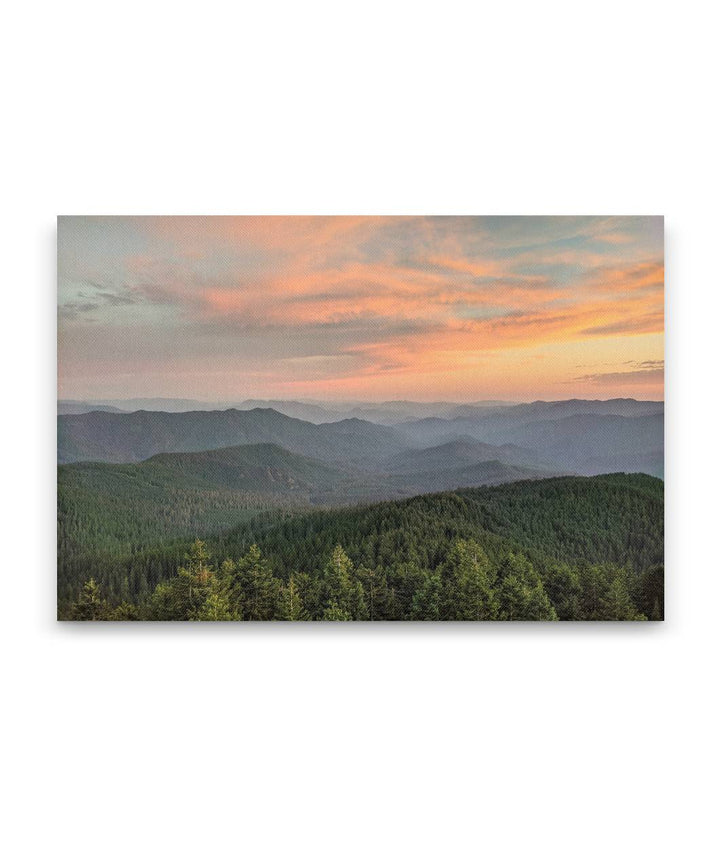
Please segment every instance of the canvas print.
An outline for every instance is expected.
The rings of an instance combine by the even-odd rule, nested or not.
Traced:
[[[65,216],[58,219],[57,603],[59,619],[75,621],[656,621],[664,618],[664,236],[661,216],[458,217],[159,217]]]

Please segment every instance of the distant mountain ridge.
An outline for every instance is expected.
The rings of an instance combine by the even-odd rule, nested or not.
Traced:
[[[80,401],[60,400],[58,404],[58,413],[79,413],[103,410],[114,412],[132,412],[140,410],[163,412],[186,412],[190,411],[273,409],[288,416],[319,424],[355,417],[378,424],[395,425],[431,417],[446,419],[485,416],[504,412],[512,418],[528,415],[533,418],[544,413],[550,418],[581,412],[607,413],[613,415],[638,415],[661,411],[664,403],[655,401],[639,402],[633,399],[536,401],[526,404],[503,401],[480,401],[467,403],[445,402],[417,402],[401,400],[379,402],[264,399],[250,399],[220,402],[167,398],[134,398],[130,399],[104,399]]]
[[[444,471],[450,468],[458,468],[463,465],[474,465],[489,461],[496,461],[517,466],[540,467],[538,452],[511,444],[495,445],[484,443],[469,437],[460,437],[440,445],[427,448],[408,450],[392,457],[387,464],[388,470],[393,473],[427,471]]]
[[[102,486],[103,490],[113,490],[112,485],[117,482],[118,490],[131,483],[145,483],[166,489],[232,490],[261,494],[267,493],[300,494],[307,500],[314,491],[330,488],[347,479],[347,473],[318,461],[288,451],[274,444],[263,443],[196,452],[160,453],[140,462],[125,464],[82,462],[63,465],[60,472],[63,478],[80,478],[87,485]]]
[[[106,412],[112,412],[117,413],[126,412],[119,408],[109,405],[93,405],[79,401],[59,400],[57,403],[57,411],[58,415],[77,415],[90,412],[94,410]]]
[[[198,452],[241,445],[269,443],[328,464],[359,469],[367,473],[412,473],[452,469],[494,459],[509,466],[588,475],[621,470],[643,472],[663,476],[664,419],[662,403],[619,399],[607,401],[536,402],[526,405],[481,408],[476,412],[452,418],[430,417],[388,426],[353,417],[318,424],[279,413],[270,407],[242,410],[169,412],[140,410],[130,413],[93,412],[58,416],[58,463],[88,460],[122,463],[141,461],[162,452]]]
[[[98,412],[58,417],[58,463],[67,463],[85,460],[112,462],[133,462],[143,460],[162,452],[198,452],[231,446],[273,442],[289,451],[330,462],[370,465],[385,456],[407,448],[407,442],[391,428],[353,419],[318,425],[288,417],[271,409],[240,411],[232,409],[224,411],[200,411],[176,413],[142,411],[120,414]]]
[[[149,488],[162,490],[239,491],[249,494],[282,496],[300,499],[306,503],[343,505],[351,502],[399,498],[424,492],[537,478],[556,473],[512,465],[486,456],[484,460],[473,459],[469,465],[463,464],[460,458],[447,457],[443,466],[431,467],[431,459],[419,459],[414,466],[403,465],[374,471],[363,470],[343,465],[334,465],[289,451],[273,443],[258,443],[194,452],[164,452],[135,463],[112,463],[85,461],[60,465],[60,485],[81,484],[87,489],[105,495],[137,490],[144,492]],[[171,501],[169,496],[157,502]]]
[[[547,465],[585,475],[593,475],[622,469],[629,472],[637,471],[661,477],[663,473],[664,425],[664,409],[663,404],[620,399],[610,402],[588,402],[578,401],[551,403],[542,402],[451,419],[433,417],[402,424],[398,428],[409,441],[421,447],[437,446],[468,438],[493,445],[514,445],[534,451]]]

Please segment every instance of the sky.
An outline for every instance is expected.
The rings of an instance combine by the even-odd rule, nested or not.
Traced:
[[[117,399],[141,397],[176,397],[229,402],[252,398],[333,400],[512,401],[629,397],[663,399],[664,258],[662,217],[70,217],[58,219],[58,389],[60,399]]]

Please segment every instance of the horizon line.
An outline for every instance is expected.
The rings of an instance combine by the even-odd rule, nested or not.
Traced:
[[[491,399],[416,399],[408,398],[386,399],[369,399],[355,398],[341,399],[263,397],[255,396],[233,399],[208,399],[180,396],[157,395],[151,396],[130,396],[123,398],[99,398],[95,397],[81,398],[56,398],[56,403],[99,405],[132,401],[182,401],[192,403],[226,405],[230,408],[234,405],[249,402],[265,402],[296,403],[312,405],[336,405],[359,404],[374,405],[389,404],[410,404],[431,405],[444,404],[486,406],[514,406],[524,404],[578,401],[596,402],[631,401],[654,403],[664,403],[664,396],[660,398],[647,398],[617,395],[604,398],[592,398],[573,396],[566,398]]]

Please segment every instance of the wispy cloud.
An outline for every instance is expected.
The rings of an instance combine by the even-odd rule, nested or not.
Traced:
[[[630,384],[655,384],[663,382],[664,370],[664,360],[645,360],[641,361],[626,361],[622,364],[630,367],[622,371],[602,372],[580,376],[573,379],[575,381],[585,382],[599,385],[624,386]]]
[[[587,344],[662,334],[664,320],[662,224],[658,218],[532,218],[195,217],[189,218],[68,218],[60,224],[60,317],[68,353],[65,365],[76,365],[69,352],[82,354],[91,372],[91,350],[80,346],[84,324],[107,331],[106,342],[127,340],[137,351],[162,344],[168,356],[152,358],[159,373],[178,366],[174,343],[182,342],[189,357],[209,366],[243,353],[249,371],[254,362],[246,344],[262,340],[265,363],[258,367],[268,384],[307,383],[384,375],[401,389],[404,377],[416,385],[443,372],[471,384],[471,366],[490,354],[518,355],[519,350],[563,343]],[[611,384],[613,374],[623,374],[622,383],[630,382],[630,370],[578,377],[581,382]],[[644,373],[655,367],[641,366],[631,371]],[[97,362],[104,360],[98,344]]]

